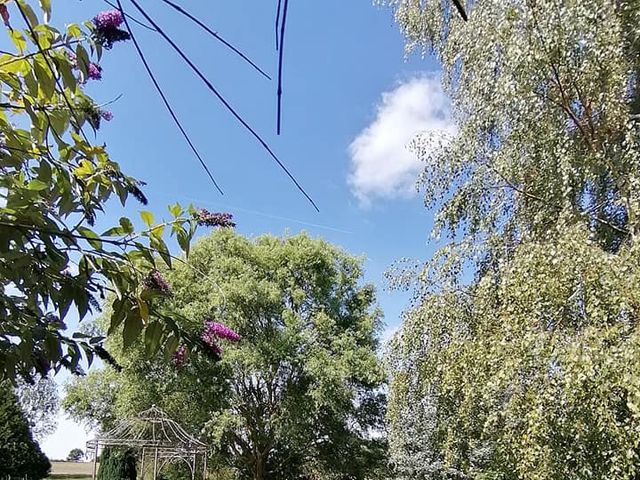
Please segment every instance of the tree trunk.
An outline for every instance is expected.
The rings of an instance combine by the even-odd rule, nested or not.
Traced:
[[[266,476],[266,460],[264,456],[259,453],[256,456],[255,461],[254,476],[254,480],[265,480]]]

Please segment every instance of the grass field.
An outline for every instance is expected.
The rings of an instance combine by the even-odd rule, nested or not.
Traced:
[[[85,480],[91,477],[93,469],[93,462],[58,462],[54,461],[51,462],[52,466],[51,472],[49,478],[53,479],[76,480]]]

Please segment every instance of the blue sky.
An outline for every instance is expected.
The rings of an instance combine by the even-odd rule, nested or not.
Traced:
[[[123,96],[110,106],[115,118],[103,126],[99,135],[125,172],[147,182],[148,208],[159,217],[166,216],[166,205],[176,201],[233,213],[240,233],[248,235],[295,233],[302,230],[326,239],[365,259],[365,278],[376,285],[388,330],[396,328],[408,294],[384,291],[383,272],[399,257],[426,259],[433,249],[427,244],[432,215],[424,207],[412,184],[421,167],[405,147],[412,136],[422,130],[451,128],[445,98],[437,85],[437,65],[431,58],[405,57],[403,41],[389,9],[372,5],[371,0],[327,0],[320,3],[291,0],[286,41],[282,136],[275,136],[276,81],[268,81],[197,28],[157,2],[142,2],[243,116],[262,134],[321,208],[318,214],[253,138],[224,109],[157,34],[138,28],[136,34],[175,108],[226,194],[222,197],[215,190],[176,129],[152,87],[130,43],[117,45],[102,59],[103,81],[90,83],[89,91],[99,103]],[[275,78],[277,64],[274,35],[275,1],[221,0],[182,3],[186,8],[243,51]],[[44,451],[52,458],[64,457],[72,447],[84,447],[83,430],[64,419],[58,432],[43,442]],[[87,19],[106,6],[97,0],[54,2],[53,22],[57,25]],[[143,208],[133,204],[130,212]]]

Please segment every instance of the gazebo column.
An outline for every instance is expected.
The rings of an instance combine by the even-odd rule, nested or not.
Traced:
[[[140,477],[141,480],[144,480],[144,476],[145,460],[145,447],[143,447],[142,450],[141,458]]]
[[[205,452],[203,456],[204,457],[203,476],[203,480],[207,480],[207,453]]]
[[[158,452],[158,448],[156,447],[154,451],[154,469],[153,480],[157,480],[157,470]]]
[[[97,442],[96,443],[94,451],[93,465],[92,474],[92,480],[96,480],[97,467],[98,449],[99,448]]]

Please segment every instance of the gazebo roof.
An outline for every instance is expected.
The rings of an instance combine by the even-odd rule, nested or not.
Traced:
[[[206,453],[207,445],[190,434],[175,421],[169,417],[159,408],[154,405],[148,410],[141,412],[138,416],[123,420],[116,427],[109,431],[98,435],[94,439],[87,442],[87,450],[96,450],[103,447],[116,446],[153,449],[157,451],[160,456],[171,456],[177,453],[189,453],[193,454]]]

